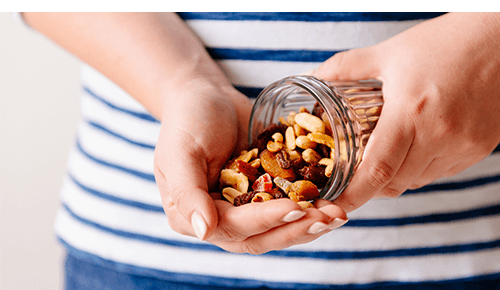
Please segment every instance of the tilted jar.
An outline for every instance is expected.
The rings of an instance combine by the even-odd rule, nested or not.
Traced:
[[[321,106],[330,125],[331,132],[335,142],[333,170],[328,182],[321,190],[320,197],[333,201],[343,192],[350,182],[362,158],[365,147],[372,132],[379,118],[383,104],[382,83],[377,80],[341,81],[327,82],[315,77],[301,75],[287,77],[269,85],[260,93],[255,102],[252,111],[249,124],[249,145],[263,131],[272,125],[280,123],[280,117],[286,118],[290,112],[299,112],[300,108],[305,106],[311,113],[316,103]]]

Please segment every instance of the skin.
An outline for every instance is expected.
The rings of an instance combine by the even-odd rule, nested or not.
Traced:
[[[106,75],[144,105],[162,124],[155,154],[155,174],[165,210],[172,228],[181,234],[197,236],[229,251],[257,254],[311,241],[341,225],[347,220],[346,212],[355,210],[373,198],[398,196],[407,189],[420,187],[440,177],[453,175],[482,160],[500,143],[500,123],[497,119],[500,113],[500,16],[496,13],[452,13],[419,24],[392,38],[375,46],[338,53],[311,73],[326,80],[376,78],[382,80],[385,104],[378,124],[367,145],[363,160],[349,188],[333,203],[323,200],[316,201],[317,209],[302,210],[291,200],[278,200],[236,207],[219,199],[220,194],[212,192],[223,164],[231,155],[243,148],[251,105],[246,98],[234,89],[198,41],[174,14],[85,14],[65,14],[25,13],[24,18],[30,25]],[[283,216],[295,211],[295,221],[283,221]],[[311,234],[311,227],[323,231]]]
[[[346,213],[342,208],[324,200],[316,202],[318,208],[303,210],[292,200],[278,200],[236,207],[220,199],[220,193],[213,192],[218,180],[220,170],[233,153],[239,153],[245,146],[251,103],[246,97],[235,90],[198,40],[174,13],[23,13],[23,18],[29,25],[105,75],[145,106],[162,124],[155,152],[154,170],[164,209],[173,230],[185,235],[196,236],[229,251],[257,254],[311,241],[347,221]]]
[[[334,203],[350,213],[375,197],[397,197],[406,190],[420,187],[442,177],[456,174],[487,157],[500,142],[500,123],[498,119],[500,112],[500,13],[451,13],[425,22],[374,46],[336,54],[311,74],[327,80],[340,79],[365,79],[374,78],[383,80],[384,105],[379,121],[368,143],[364,157],[349,187]]]

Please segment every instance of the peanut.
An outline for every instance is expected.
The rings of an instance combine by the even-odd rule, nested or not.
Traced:
[[[296,148],[295,133],[293,127],[289,126],[286,131],[285,133],[286,145],[287,149],[291,151],[295,149]]]
[[[308,148],[302,152],[302,158],[308,163],[317,163],[321,158],[321,157],[317,152],[312,149]]]
[[[309,133],[307,136],[309,140],[310,140],[316,143],[324,144],[333,149],[335,148],[335,144],[334,140],[335,139],[330,136],[322,133]]]
[[[302,149],[306,149],[310,148],[311,149],[315,149],[317,145],[318,144],[312,141],[306,136],[298,136],[296,139],[296,146]]]
[[[325,123],[319,118],[311,114],[307,113],[298,113],[295,117],[294,119],[297,124],[303,128],[309,131],[314,133],[316,132],[325,133]]]

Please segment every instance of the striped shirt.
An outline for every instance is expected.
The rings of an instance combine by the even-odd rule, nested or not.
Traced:
[[[161,124],[148,111],[120,88],[91,67],[84,65],[82,69],[82,120],[79,126],[76,143],[70,155],[67,175],[61,192],[61,205],[55,227],[58,238],[70,254],[121,272],[175,281],[234,287],[256,287],[317,289],[325,287],[343,289],[369,289],[381,286],[417,286],[436,281],[455,290],[458,283],[500,280],[500,153],[495,152],[482,161],[456,176],[441,179],[420,189],[406,191],[400,198],[373,200],[349,215],[350,221],[343,227],[329,233],[310,243],[260,255],[235,254],[227,252],[209,243],[178,234],[169,228],[153,173],[153,153]],[[237,89],[252,99],[266,85],[278,79],[310,70],[339,51],[376,44],[412,26],[437,15],[433,13],[178,13],[197,35]]]

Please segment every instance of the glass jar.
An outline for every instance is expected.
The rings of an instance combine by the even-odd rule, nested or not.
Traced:
[[[332,153],[334,164],[331,175],[326,185],[321,190],[320,197],[333,201],[342,193],[350,182],[361,160],[367,142],[378,120],[383,105],[382,84],[379,80],[341,81],[327,82],[311,76],[292,76],[277,81],[267,86],[256,99],[252,111],[249,126],[249,145],[262,132],[273,124],[280,124],[280,117],[286,118],[290,112],[299,112],[301,107],[305,107],[309,112],[313,112],[314,106],[319,104],[323,111],[322,115],[325,125],[329,126],[331,135],[334,140],[335,148]]]

